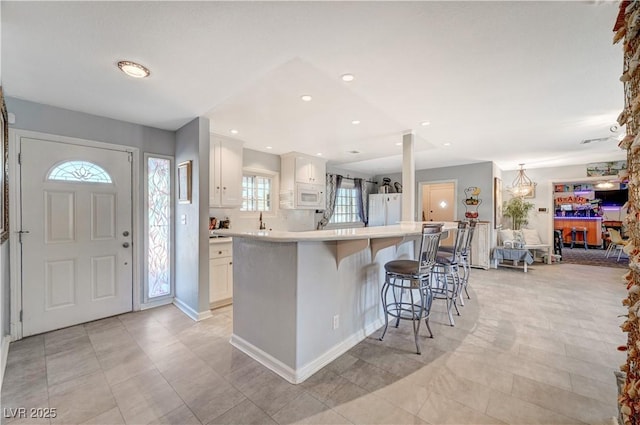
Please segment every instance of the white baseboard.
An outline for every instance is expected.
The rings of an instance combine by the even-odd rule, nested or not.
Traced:
[[[203,312],[197,312],[185,303],[176,297],[173,301],[173,304],[194,321],[200,321],[213,316],[210,310],[207,310]]]
[[[283,363],[269,354],[238,336],[233,334],[230,341],[232,345],[252,358],[293,384],[298,384],[303,382],[308,378],[334,360],[339,357],[361,341],[381,327],[384,323],[383,319],[379,319],[363,329],[354,333],[339,343],[335,345],[318,357],[300,368],[294,369]]]
[[[9,349],[9,347],[11,340],[11,336],[7,335],[2,338],[0,352],[0,389],[2,386],[4,374],[6,367]]]
[[[175,299],[170,297],[170,298],[163,299],[159,301],[154,301],[140,304],[140,311],[145,310],[162,306],[172,304],[174,300]]]
[[[298,383],[302,382],[343,354],[363,340],[368,336],[384,325],[384,321],[381,319],[378,320],[370,324],[363,329],[354,333],[341,342],[332,347],[320,356],[298,369],[297,368],[296,374],[298,379]]]
[[[276,373],[291,383],[296,384],[302,382],[297,380],[295,370],[280,361],[269,354],[238,336],[233,334],[229,342],[235,347],[263,365]]]

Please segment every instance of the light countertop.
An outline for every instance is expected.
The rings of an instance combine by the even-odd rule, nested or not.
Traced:
[[[228,243],[232,242],[232,238],[230,237],[226,237],[218,236],[216,237],[210,237],[209,241],[211,245],[212,244]]]
[[[406,222],[395,225],[339,229],[319,230],[298,232],[284,231],[268,231],[264,230],[246,231],[237,231],[233,229],[216,230],[212,233],[223,236],[236,237],[274,242],[298,242],[331,241],[386,238],[420,235],[423,222]],[[442,230],[448,230],[457,228],[457,223],[453,222],[445,222]]]

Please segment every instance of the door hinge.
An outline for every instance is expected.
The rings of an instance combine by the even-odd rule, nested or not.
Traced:
[[[31,232],[27,231],[24,231],[22,230],[17,232],[19,235],[19,243],[21,243],[24,241],[22,240],[23,234],[27,234]]]
[[[19,321],[22,322],[23,320],[23,310],[20,310],[19,317]]]
[[[22,158],[21,153],[18,153],[18,164],[22,165],[21,164],[21,160]]]
[[[133,157],[132,152],[128,152],[128,160],[131,164],[133,161]]]

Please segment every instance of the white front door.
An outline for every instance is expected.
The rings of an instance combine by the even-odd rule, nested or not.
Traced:
[[[423,184],[422,189],[422,216],[424,221],[449,222],[455,220],[455,184],[452,182],[441,183]],[[453,245],[453,232],[450,232],[449,238],[441,240],[442,245]]]
[[[44,140],[22,138],[20,144],[21,221],[23,336],[36,334],[126,312],[132,310],[132,229],[131,178],[132,170],[131,153],[122,151],[76,145]]]

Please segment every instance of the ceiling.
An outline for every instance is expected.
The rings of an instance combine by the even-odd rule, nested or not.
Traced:
[[[209,116],[213,132],[242,140],[247,148],[278,154],[297,151],[324,157],[335,167],[371,174],[401,171],[401,135],[414,132],[416,170],[491,160],[504,170],[516,169],[519,162],[529,169],[625,158],[615,139],[624,130],[609,131],[623,107],[623,88],[618,80],[622,66],[622,48],[611,43],[618,3],[605,1],[563,2],[84,2],[1,2],[1,78],[6,95],[32,101],[174,131],[197,116]],[[122,59],[137,61],[151,69],[151,76],[145,80],[132,79],[119,72],[115,64]],[[347,72],[356,76],[349,84],[339,78]],[[314,97],[309,103],[299,99],[304,93]],[[606,139],[580,145],[582,139]]]

